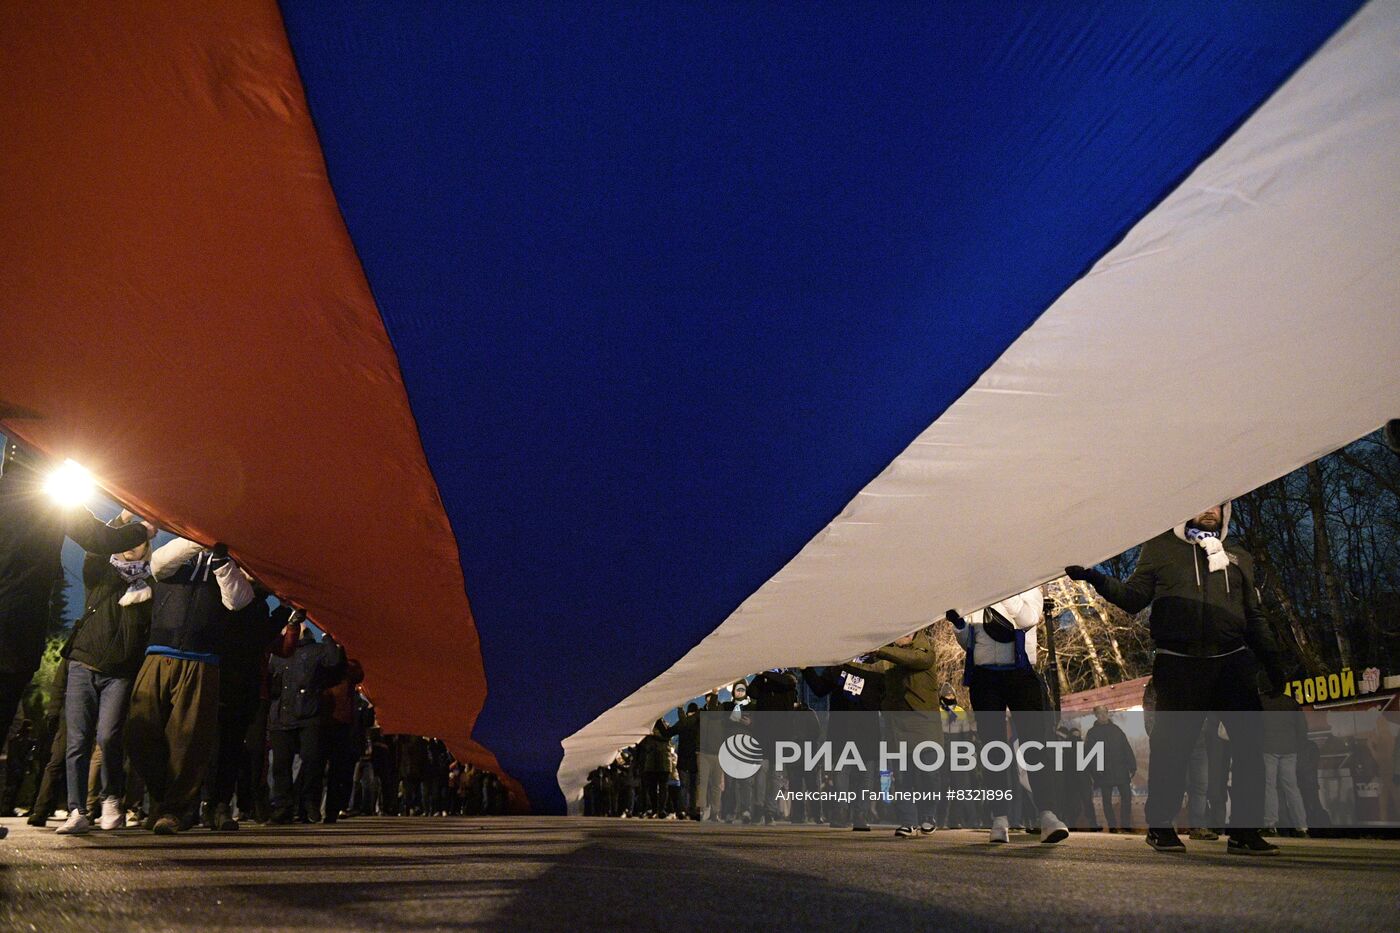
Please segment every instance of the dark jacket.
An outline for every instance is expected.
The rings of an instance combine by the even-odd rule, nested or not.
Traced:
[[[830,713],[827,718],[827,739],[838,745],[848,742],[857,742],[863,758],[870,759],[876,754],[881,734],[878,714],[883,702],[884,671],[880,668],[851,662],[818,670],[809,668],[803,670],[804,680],[817,696],[830,696]],[[854,716],[849,714],[863,713],[876,715]],[[838,759],[841,753],[839,746],[836,752]]]
[[[15,463],[0,476],[0,673],[31,674],[38,669],[44,648],[51,593],[61,572],[61,550],[65,534],[90,553],[109,555],[134,548],[146,540],[145,527],[136,524],[113,528],[101,522],[83,507],[60,509],[42,490],[42,476]]]
[[[319,643],[306,631],[289,658],[274,657],[269,667],[273,688],[273,697],[267,728],[275,730],[297,729],[316,722],[323,713],[323,691],[343,676],[346,660],[344,650],[328,635]]]
[[[722,705],[717,705],[714,709],[702,708],[696,716],[699,727],[697,740],[699,753],[713,755],[717,754],[722,744],[729,733],[729,721]]]
[[[751,709],[762,712],[789,711],[793,709],[797,700],[797,677],[787,670],[767,670],[756,674],[748,685],[748,695],[753,701]]]
[[[670,773],[669,741],[662,735],[653,732],[643,737],[637,746],[642,772],[648,774]]]
[[[1222,542],[1231,564],[1223,571],[1209,572],[1203,549],[1179,536],[1180,526],[1144,543],[1134,572],[1125,582],[1094,571],[1087,578],[1104,597],[1130,614],[1151,606],[1150,633],[1157,648],[1196,657],[1223,654],[1247,645],[1275,683],[1284,683],[1278,647],[1262,610],[1256,585],[1252,557],[1245,549],[1227,538]],[[1228,528],[1228,510],[1224,521]]]
[[[120,601],[129,586],[111,564],[108,557],[89,554],[84,559],[83,576],[87,588],[84,613],[75,624],[73,632],[63,650],[63,656],[111,677],[133,678],[139,669],[147,647],[152,615],[152,598],[121,607]]]
[[[1284,755],[1301,753],[1304,744],[1309,742],[1306,716],[1299,705],[1289,695],[1261,696],[1261,706],[1263,710],[1263,751],[1268,754]]]
[[[797,742],[801,747],[806,743],[810,743],[814,746],[822,740],[822,726],[817,714],[804,704],[799,702],[795,710],[784,719],[789,723],[785,731],[787,740]]]
[[[830,696],[830,712],[873,712],[882,709],[884,697],[884,684],[883,671],[875,667],[854,662],[848,662],[841,665],[817,669],[809,668],[803,669],[803,677],[810,688],[819,696]]]
[[[243,609],[253,598],[252,585],[242,570],[227,557],[218,557],[198,544],[184,539],[175,539],[155,551],[152,557],[155,596],[148,653],[218,664],[223,646],[229,610]]]
[[[231,681],[243,684],[255,684],[263,674],[267,656],[286,622],[274,619],[266,597],[255,594],[248,604],[237,610],[229,610],[221,604],[219,608],[223,618],[220,649],[221,666],[220,679],[221,684]]]
[[[1114,786],[1125,783],[1136,773],[1137,767],[1136,755],[1130,742],[1121,728],[1113,722],[1096,723],[1085,734],[1084,743],[1089,750],[1102,743],[1104,747],[1103,771],[1093,773],[1094,783],[1103,786]]]
[[[677,751],[677,768],[682,771],[697,771],[701,719],[698,712],[681,713],[676,723],[666,730],[666,737],[678,736]]]

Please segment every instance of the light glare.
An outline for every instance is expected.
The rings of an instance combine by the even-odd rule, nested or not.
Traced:
[[[45,481],[44,490],[55,502],[66,508],[87,504],[93,498],[96,488],[94,480],[90,472],[69,458],[53,471]]]

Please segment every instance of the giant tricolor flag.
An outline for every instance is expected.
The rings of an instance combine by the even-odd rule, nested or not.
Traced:
[[[1400,11],[1397,0],[1103,3],[385,3],[125,0],[0,6],[0,415],[6,431],[91,467],[122,501],[188,535],[222,542],[270,587],[303,605],[362,659],[386,729],[446,736],[459,754],[504,769],[537,810],[561,810],[586,775],[670,706],[755,669],[845,658],[956,607],[968,610],[1128,547],[1195,511],[1260,484],[1400,414]]]

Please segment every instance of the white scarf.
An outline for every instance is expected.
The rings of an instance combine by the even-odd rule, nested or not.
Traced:
[[[1186,538],[1204,550],[1207,556],[1209,572],[1223,571],[1228,567],[1230,562],[1222,542],[1216,533],[1188,527],[1185,532]]]
[[[118,602],[120,606],[127,606],[147,601],[152,598],[152,589],[146,581],[150,574],[150,560],[127,561],[116,555],[112,555],[109,560],[114,569],[129,586]]]

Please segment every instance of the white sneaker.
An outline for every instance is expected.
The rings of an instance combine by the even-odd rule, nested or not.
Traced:
[[[126,815],[120,801],[115,797],[108,797],[103,800],[102,813],[98,823],[101,830],[108,831],[126,828]]]
[[[989,843],[1009,843],[1009,819],[1005,816],[999,816],[994,818],[990,832]]]
[[[81,811],[74,810],[63,824],[56,829],[56,834],[68,834],[77,835],[89,833],[93,825]]]
[[[1058,843],[1069,837],[1069,831],[1067,825],[1062,821],[1051,811],[1047,810],[1040,812],[1041,844],[1053,844]]]

